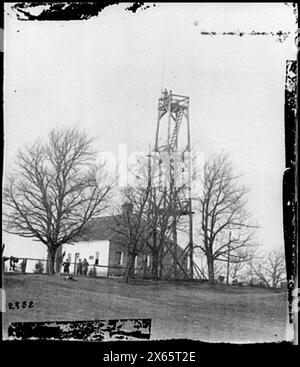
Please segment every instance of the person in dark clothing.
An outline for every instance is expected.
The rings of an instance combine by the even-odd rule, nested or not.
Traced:
[[[85,258],[82,264],[82,271],[83,275],[87,275],[88,269],[89,264]]]
[[[69,274],[70,262],[68,258],[63,264],[64,270],[64,274]]]
[[[9,270],[14,270],[15,268],[14,258],[12,255],[10,258],[10,266]]]
[[[17,262],[18,264],[19,259],[15,257],[11,256],[10,259],[10,269],[8,270],[13,270],[14,272],[15,268]]]
[[[80,258],[79,261],[77,265],[77,275],[81,275],[82,273],[82,266],[83,264]]]

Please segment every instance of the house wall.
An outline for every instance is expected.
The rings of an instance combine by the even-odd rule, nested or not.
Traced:
[[[108,276],[120,276],[124,275],[128,259],[128,254],[127,247],[119,243],[112,241],[110,243],[109,258],[108,263],[111,268],[108,269]],[[137,256],[135,262],[135,274],[140,277],[151,278],[151,269],[153,260],[150,251],[146,247],[145,251]],[[164,259],[164,273],[168,273],[173,265],[173,257],[171,253],[167,253]],[[122,260],[123,260],[121,265],[116,264],[115,259],[115,254],[117,251],[122,252]],[[185,275],[181,268],[177,264],[176,278],[185,278]],[[187,273],[188,266],[186,257],[185,261],[180,260],[181,265]],[[177,251],[178,255],[183,252],[183,249],[178,246]],[[147,256],[147,263],[146,265],[145,258]],[[170,272],[170,276],[172,276],[172,272]]]
[[[112,241],[110,242],[109,261],[109,265],[110,267],[108,273],[109,276],[123,276],[125,272],[127,264],[128,258],[128,252],[127,247],[119,243]],[[135,264],[135,275],[141,276],[150,277],[152,260],[149,250],[145,249],[144,253],[140,254],[136,257]],[[115,260],[116,252],[122,252],[122,264],[120,265],[116,264]],[[148,265],[149,266],[145,267],[145,256],[149,257],[148,258]]]
[[[107,276],[108,274],[109,252],[110,245],[109,241],[102,240],[100,241],[81,241],[74,244],[63,245],[62,251],[66,253],[64,259],[65,260],[69,254],[71,264],[70,269],[70,273],[76,272],[76,264],[80,258],[83,262],[84,257],[89,264],[88,272],[92,269],[96,259],[96,252],[99,252],[99,260],[98,265],[101,265],[95,267],[97,276]],[[75,261],[75,254],[79,254],[78,258]]]
[[[106,268],[96,267],[97,275],[100,276],[122,276],[126,268],[128,258],[127,247],[114,241],[102,240],[98,241],[81,241],[72,245],[63,245],[63,251],[66,251],[66,254],[71,254],[71,262],[75,263],[75,253],[79,253],[79,258],[81,259],[86,258],[90,265],[89,270],[91,269],[95,261],[96,252],[99,251],[99,265],[106,266],[111,266],[112,268],[108,269]],[[47,260],[47,247],[41,243],[17,236],[4,234],[3,241],[5,244],[4,256],[8,257],[12,256],[20,258],[33,258],[34,260],[27,260],[26,272],[33,273],[38,259]],[[151,277],[151,273],[152,255],[148,261],[148,267],[142,266],[145,256],[149,254],[149,250],[146,249],[145,253],[141,254],[137,257],[135,267],[140,270],[135,271],[137,276]],[[123,253],[121,266],[115,263],[115,251],[120,251]],[[173,259],[172,255],[168,254],[164,260],[165,267],[168,268],[172,265]],[[180,278],[183,277],[183,273],[178,266],[177,276]],[[5,261],[5,271],[9,271],[9,261]],[[69,271],[74,272],[74,264],[72,264]],[[20,272],[20,260],[16,267]],[[184,266],[187,269],[187,261],[186,259]],[[178,253],[183,250],[178,247]],[[94,257],[93,259],[89,259],[90,255]],[[44,262],[45,267],[46,269],[46,262]]]
[[[126,266],[128,259],[128,254],[127,250],[125,246],[119,243],[112,241],[111,240],[110,245],[108,263],[112,268],[108,268],[108,276],[123,276],[126,268]],[[116,264],[115,259],[116,253],[117,251],[122,252],[122,262],[120,265]]]
[[[148,278],[152,277],[151,276],[152,259],[152,255],[150,253],[146,252],[142,254],[140,254],[136,257],[135,266],[135,275],[139,277]]]

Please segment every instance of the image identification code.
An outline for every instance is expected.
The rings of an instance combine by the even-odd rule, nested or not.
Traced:
[[[140,355],[137,353],[116,353],[111,351],[110,353],[105,353],[103,356],[103,361],[108,362],[128,362],[133,365],[139,360],[143,360],[150,363],[153,362],[196,362],[196,352],[191,352],[177,351],[179,352],[171,351],[167,352],[167,351],[163,352],[159,351],[158,352],[152,351],[147,352],[145,355]]]
[[[195,362],[196,360],[195,352],[180,352],[182,351],[175,352],[171,351],[169,352],[148,352],[147,355],[147,361],[150,362]]]

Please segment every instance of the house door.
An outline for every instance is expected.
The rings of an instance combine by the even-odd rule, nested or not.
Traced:
[[[95,255],[96,255],[95,258],[95,265],[98,265],[99,264],[99,260],[100,254],[98,250]]]

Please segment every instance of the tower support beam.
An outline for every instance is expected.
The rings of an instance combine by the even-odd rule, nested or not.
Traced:
[[[186,195],[188,199],[184,205],[179,201],[183,199],[178,198],[178,209],[177,216],[188,215],[188,230],[189,234],[187,250],[188,250],[189,266],[188,276],[192,279],[194,278],[194,264],[193,255],[194,251],[193,238],[193,217],[191,191],[191,168],[191,149],[190,132],[189,109],[189,97],[172,93],[172,91],[167,92],[166,88],[159,99],[158,108],[158,116],[155,140],[155,152],[159,154],[166,153],[171,154],[178,151],[179,137],[181,136],[182,126],[185,125],[187,133],[185,139],[186,139],[185,146],[183,153],[187,151],[189,160],[188,165],[188,178]],[[176,278],[178,261],[179,261],[177,253],[177,228],[175,216],[171,217],[173,221],[171,225],[173,234],[172,238],[175,243],[176,250],[171,252],[174,258],[173,267],[174,265],[173,272],[174,276]],[[173,171],[170,164],[169,181],[170,185],[174,184],[174,180],[172,180]],[[162,170],[160,165],[159,172],[159,182],[162,183],[161,174],[162,176]]]

